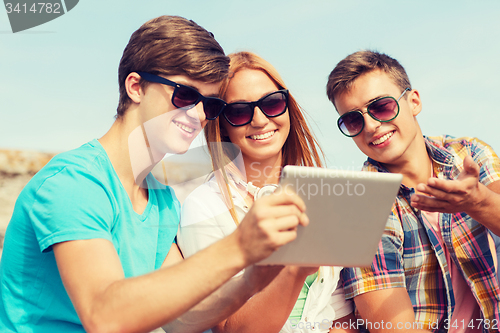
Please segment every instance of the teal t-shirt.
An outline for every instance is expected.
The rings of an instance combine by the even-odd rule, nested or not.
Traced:
[[[179,223],[180,205],[172,189],[157,182],[151,174],[146,177],[149,195],[147,207],[141,215],[133,210],[131,202],[111,164],[105,150],[96,139],[76,149],[56,156],[27,184],[17,199],[13,215],[6,232],[2,257],[0,264],[0,332],[85,332],[61,281],[51,245],[65,241],[101,238],[112,242],[119,256],[126,277],[138,276],[159,268],[164,260],[176,235]]]

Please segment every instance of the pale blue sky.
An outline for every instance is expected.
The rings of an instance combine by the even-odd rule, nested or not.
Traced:
[[[29,149],[57,152],[74,148],[94,138],[102,136],[112,124],[118,98],[117,69],[122,52],[132,32],[147,20],[163,14],[185,16],[212,31],[227,53],[243,50],[255,51],[276,67],[295,96],[308,113],[311,124],[326,154],[328,166],[358,169],[365,159],[351,140],[342,136],[336,126],[337,113],[326,97],[325,88],[328,75],[338,61],[352,52],[367,48],[382,51],[398,59],[407,70],[414,88],[419,90],[423,101],[423,112],[417,117],[425,135],[477,136],[500,151],[500,108],[497,102],[500,89],[500,0],[468,1],[307,1],[284,0],[272,1],[235,1],[105,0],[81,0],[75,8],[58,19],[24,32],[12,34],[5,10],[0,13],[0,148]]]

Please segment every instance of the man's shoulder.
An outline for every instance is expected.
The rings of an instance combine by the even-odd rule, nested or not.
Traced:
[[[467,147],[474,146],[480,144],[480,145],[489,146],[484,142],[476,137],[471,137],[467,136],[457,137],[449,135],[443,135],[439,136],[425,136],[427,142],[437,147],[442,147],[448,150],[458,151],[464,148],[462,147]]]
[[[94,168],[93,166],[97,163],[102,165],[102,160],[109,160],[104,149],[102,147],[96,139],[86,143],[79,147],[59,154],[54,157],[46,166],[53,167],[69,167],[80,168],[90,170]]]
[[[63,192],[65,187],[73,187],[77,184],[81,184],[81,189],[85,188],[85,182],[97,183],[101,184],[106,177],[105,174],[109,172],[109,166],[106,166],[106,158],[105,151],[100,147],[95,147],[92,141],[78,148],[56,155],[39,171],[35,174],[25,187],[21,193],[19,199],[30,201],[36,197],[38,192],[46,188],[50,189],[50,193],[57,189],[58,193]]]
[[[475,161],[480,165],[489,160],[498,161],[498,158],[492,147],[483,141],[475,137],[456,137],[448,135],[441,135],[443,136],[431,137],[426,137],[426,141],[429,151],[433,157],[442,156],[447,157],[445,162],[449,162],[461,165],[464,158],[468,155],[472,156]]]
[[[80,174],[99,174],[103,170],[109,169],[111,165],[103,148],[98,144],[97,140],[93,140],[75,149],[58,154],[51,159],[44,168],[41,169],[34,177],[35,180],[41,180],[53,177],[60,173],[64,170],[68,170]]]

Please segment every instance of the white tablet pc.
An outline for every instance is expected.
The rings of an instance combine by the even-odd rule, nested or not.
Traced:
[[[339,170],[297,166],[285,166],[281,175],[280,184],[283,190],[295,191],[306,203],[306,211],[311,223],[306,227],[299,226],[297,239],[290,243],[283,246],[259,264],[277,264],[286,265],[364,267],[371,265],[402,180],[402,175],[398,174]]]

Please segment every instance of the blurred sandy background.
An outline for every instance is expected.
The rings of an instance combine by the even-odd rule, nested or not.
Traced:
[[[31,151],[0,150],[0,255],[3,248],[3,242],[5,231],[12,215],[16,199],[23,188],[35,173],[47,163],[54,155],[54,154]]]

